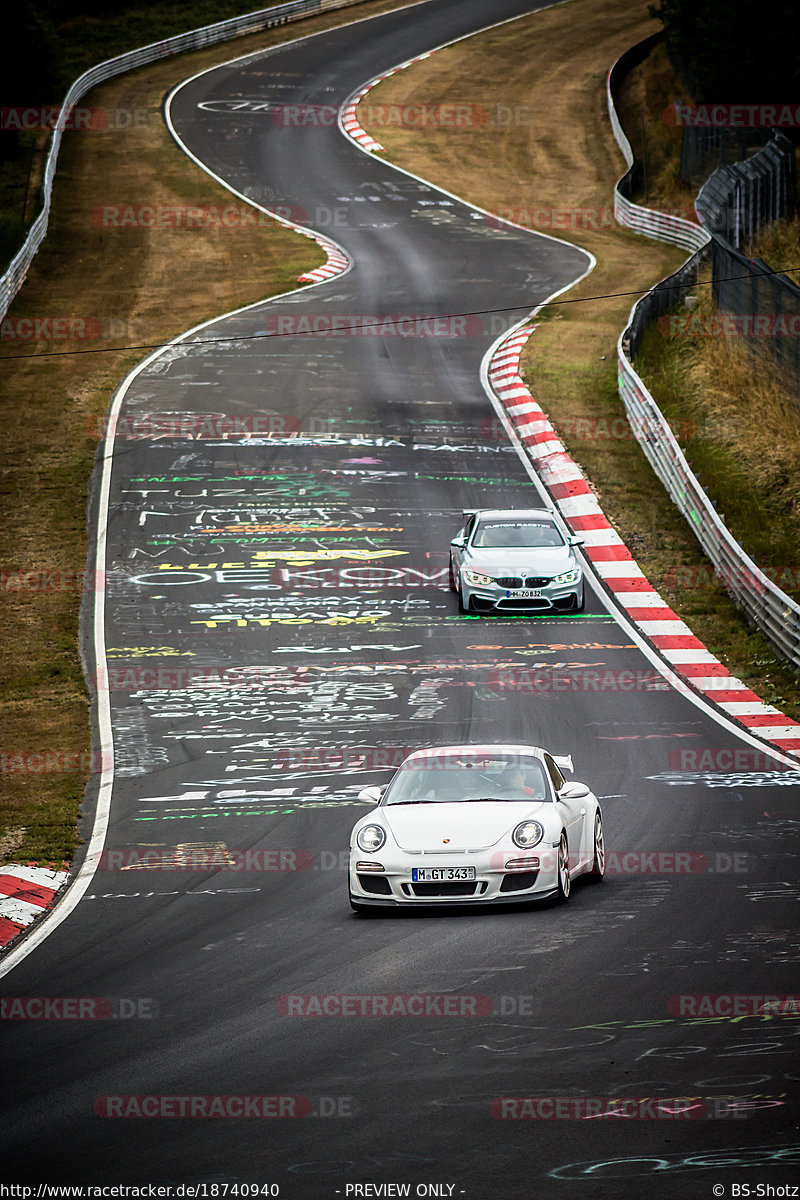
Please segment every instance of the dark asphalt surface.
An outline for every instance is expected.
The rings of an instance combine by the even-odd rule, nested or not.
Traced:
[[[445,0],[359,24],[208,72],[179,91],[170,110],[179,137],[211,170],[264,205],[302,207],[354,260],[346,276],[216,322],[195,336],[247,341],[169,349],[133,378],[125,393],[110,486],[106,636],[117,769],[105,866],[68,920],[0,983],[2,996],[108,997],[147,1018],[2,1023],[4,1104],[2,1178],[8,1182],[278,1184],[282,1198],[336,1197],[356,1183],[436,1185],[455,1197],[707,1197],[715,1185],[792,1184],[799,1022],[790,1016],[708,1020],[676,1015],[669,998],[686,994],[791,994],[797,955],[796,792],[767,759],[755,772],[685,771],[680,752],[743,746],[704,712],[652,679],[652,666],[592,593],[580,617],[489,619],[459,617],[446,580],[447,546],[465,506],[530,506],[538,493],[499,427],[478,375],[483,356],[502,330],[587,269],[583,253],[545,238],[493,230],[480,214],[362,154],[331,127],[298,128],[227,100],[337,106],[365,79],[458,34],[537,6]],[[578,884],[567,908],[353,917],[347,903],[344,857],[362,785],[389,779],[384,752],[455,741],[527,741],[575,756],[575,773],[601,797],[611,852],[691,852],[691,873],[613,870],[600,888]],[[492,1100],[519,1097],[694,1097],[695,1113],[740,1105],[723,1119],[496,1120]],[[491,997],[493,1013],[477,1017],[314,1018],[282,1016],[285,995],[417,993]],[[102,1096],[307,1096],[314,1114],[300,1119],[127,1119],[106,1116]],[[274,337],[266,330],[301,331],[303,318],[460,314],[505,308],[506,314],[445,325],[446,336]],[[132,856],[149,850],[176,868],[198,851],[295,851],[298,870],[136,870]],[[152,430],[165,413],[215,417],[202,439],[127,437],[135,419]],[[635,691],[562,690],[561,679],[587,680],[586,669],[640,680]],[[496,685],[498,665],[538,671],[536,688],[508,693]],[[301,432],[292,438],[257,436],[267,415]],[[223,421],[250,422],[247,436],[218,437]]]

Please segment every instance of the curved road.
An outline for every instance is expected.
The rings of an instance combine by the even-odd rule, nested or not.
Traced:
[[[729,772],[730,751],[753,752],[702,709],[671,690],[594,592],[581,616],[492,620],[459,617],[446,580],[447,546],[465,506],[528,506],[539,493],[498,423],[480,381],[481,362],[502,331],[588,269],[583,252],[545,237],[491,229],[480,213],[360,152],[313,112],[340,105],[362,81],[441,42],[537,6],[518,0],[436,0],[235,61],[188,81],[171,100],[170,117],[185,148],[233,188],[332,237],[353,263],[343,276],[215,322],[149,361],[124,384],[109,484],[105,625],[115,762],[111,816],[101,868],[74,912],[2,980],[3,997],[103,997],[116,1019],[4,1022],[4,1180],[70,1183],[276,1183],[282,1197],[337,1197],[358,1184],[408,1184],[413,1194],[483,1197],[709,1196],[713,1184],[788,1184],[798,1022],[790,1016],[714,1017],[670,997],[701,994],[787,995],[797,954],[794,789],[769,754]],[[343,862],[361,785],[385,781],[406,746],[480,740],[534,741],[575,756],[576,772],[600,795],[616,866],[601,888],[577,885],[568,908],[355,918],[348,909]],[[125,1119],[130,1096],[293,1096],[276,1119]],[[293,1017],[294,996],[451,994],[463,1016]],[[501,1098],[661,1097],[646,1119],[566,1119],[498,1120],[523,1112]],[[349,328],[381,318],[425,319],[412,335],[307,337],[335,316]],[[497,684],[498,667],[536,671],[536,685],[511,692]],[[84,645],[93,671],[97,645],[87,612]],[[196,437],[174,437],[177,413]],[[209,852],[221,865],[192,870]],[[160,869],[137,869],[147,851]]]

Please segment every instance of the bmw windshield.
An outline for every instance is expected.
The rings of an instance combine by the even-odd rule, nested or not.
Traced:
[[[551,522],[522,521],[518,522],[487,520],[479,525],[475,532],[471,545],[477,549],[520,549],[553,548],[563,546],[565,542],[556,526]]]

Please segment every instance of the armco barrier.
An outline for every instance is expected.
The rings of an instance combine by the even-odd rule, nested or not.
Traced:
[[[47,233],[53,182],[63,131],[75,106],[92,88],[113,77],[182,52],[198,49],[248,33],[260,31],[306,16],[363,3],[363,0],[293,0],[287,3],[232,18],[187,32],[107,60],[91,68],[76,79],[67,92],[53,130],[53,137],[44,172],[42,210],[32,225],[23,245],[0,280],[0,319],[5,315],[14,297],[21,287],[31,263]]]
[[[648,236],[674,243],[695,252],[679,271],[662,282],[633,306],[628,325],[620,336],[617,349],[619,389],[631,427],[651,465],[687,521],[728,591],[780,655],[800,671],[800,606],[772,582],[748,556],[723,523],[687,461],[658,405],[636,372],[631,362],[644,324],[679,301],[706,250],[711,237],[706,230],[687,221],[632,204],[621,190],[628,190],[635,168],[634,155],[621,127],[614,105],[613,90],[622,73],[643,59],[662,35],[658,34],[633,47],[612,66],[607,79],[607,100],[612,129],[629,168],[614,188],[614,211],[618,223]]]
[[[696,202],[696,209],[704,226],[738,250],[766,224],[779,220],[793,212],[796,185],[796,158],[794,145],[779,129],[762,148],[746,160],[722,166],[713,171],[700,189]]]
[[[615,137],[625,159],[628,169],[614,188],[614,217],[619,224],[657,240],[663,240],[696,251],[708,243],[710,235],[703,227],[676,216],[652,210],[633,203],[628,197],[636,170],[635,157],[629,142],[622,129],[613,100],[613,93],[619,79],[648,55],[651,49],[663,39],[663,33],[658,33],[629,49],[612,65],[607,78],[607,99],[609,116]]]

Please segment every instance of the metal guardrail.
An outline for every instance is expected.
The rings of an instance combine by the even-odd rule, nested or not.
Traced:
[[[764,147],[745,161],[718,168],[710,176],[697,195],[696,208],[705,226],[712,230],[712,280],[713,296],[717,309],[733,314],[742,338],[747,339],[752,353],[766,349],[777,364],[793,371],[799,383],[800,375],[800,285],[786,275],[777,273],[763,260],[750,258],[741,252],[742,245],[764,225],[790,215],[795,207],[796,171],[795,146],[778,130]]]
[[[657,33],[625,52],[612,66],[607,76],[607,103],[611,126],[628,168],[614,188],[614,217],[620,225],[655,239],[669,242],[690,250],[698,250],[710,240],[710,234],[700,225],[676,215],[656,211],[633,203],[629,198],[637,168],[633,151],[620,123],[613,100],[613,92],[621,76],[644,59],[653,47],[663,39],[663,33]]]
[[[761,227],[789,215],[793,209],[796,184],[796,158],[794,144],[780,131],[775,131],[768,143],[746,160],[719,167],[713,171],[701,188],[696,199],[696,209],[704,225],[737,249],[756,234]]]
[[[617,342],[618,386],[632,430],[651,465],[693,531],[724,585],[739,606],[781,656],[800,671],[800,606],[770,580],[741,547],[725,525],[689,465],[664,415],[636,372],[631,361],[643,326],[654,315],[674,305],[688,286],[711,238],[705,229],[674,217],[665,222],[663,215],[633,204],[619,191],[634,169],[634,155],[620,125],[613,101],[613,89],[621,73],[643,59],[661,35],[654,36],[632,48],[611,67],[607,82],[608,107],[613,131],[629,169],[614,188],[614,214],[619,223],[644,234],[675,243],[695,252],[678,272],[664,280],[633,306],[628,325]]]
[[[22,286],[31,263],[46,235],[48,227],[53,183],[63,132],[75,106],[90,90],[99,84],[126,72],[180,53],[201,48],[245,34],[267,29],[309,15],[362,3],[364,0],[292,0],[286,3],[228,19],[178,35],[107,60],[89,69],[75,80],[66,94],[54,127],[52,140],[45,168],[42,187],[43,203],[42,210],[31,226],[25,241],[0,280],[0,319],[5,315],[14,297]]]

